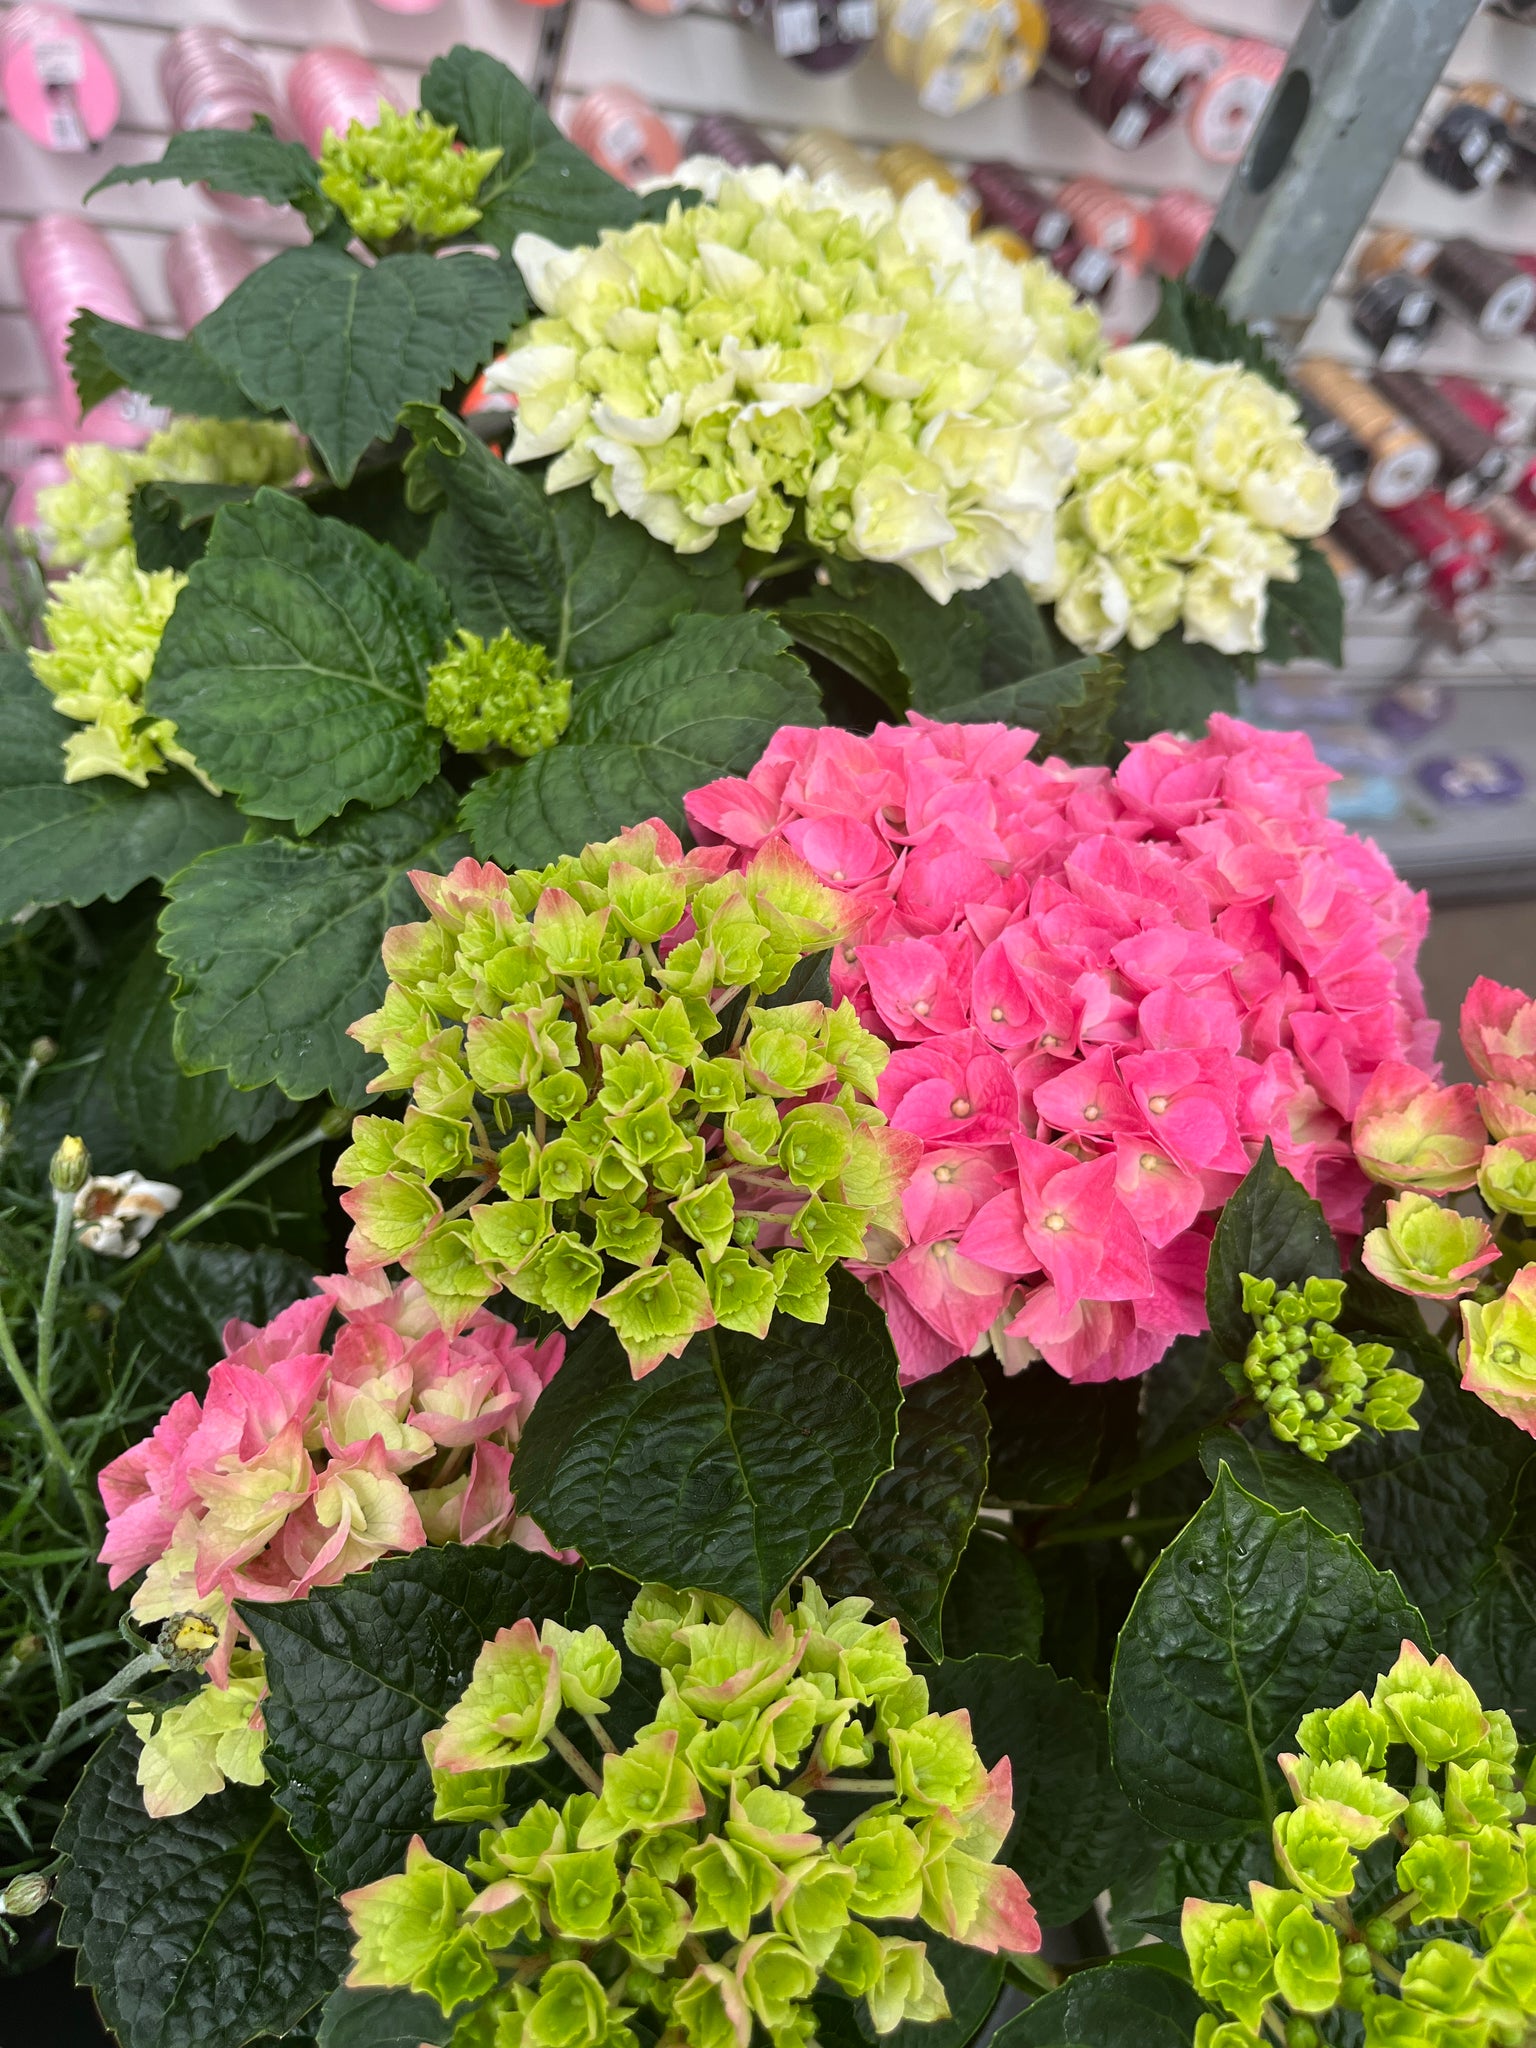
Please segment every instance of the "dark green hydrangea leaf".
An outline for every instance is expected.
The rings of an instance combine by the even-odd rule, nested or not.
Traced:
[[[1206,1304],[1211,1333],[1229,1361],[1241,1361],[1253,1332],[1252,1320],[1243,1312],[1241,1274],[1274,1279],[1279,1287],[1303,1283],[1307,1277],[1338,1278],[1340,1269],[1337,1246],[1320,1206],[1276,1160],[1271,1142],[1266,1139],[1259,1158],[1220,1212],[1207,1269]]]
[[[1127,1959],[1074,1975],[1058,1990],[1033,2003],[994,2036],[999,2048],[1189,2048],[1195,2025],[1208,2010],[1188,1984],[1166,1970]]]
[[[723,1329],[705,1333],[637,1382],[608,1326],[589,1320],[572,1339],[564,1366],[533,1411],[518,1448],[518,1503],[555,1543],[634,1578],[723,1593],[763,1619],[776,1596],[835,1531],[853,1524],[879,1476],[891,1467],[899,1397],[896,1365],[884,1318],[860,1285],[834,1267],[827,1321],[818,1327],[778,1314],[767,1343]]]
[[[949,1587],[976,1519],[986,1481],[988,1424],[979,1375],[964,1361],[906,1389],[902,1402],[893,1468],[878,1481],[853,1526],[835,1536],[810,1569],[829,1599],[855,1595],[871,1598],[878,1613],[893,1616],[932,1658],[943,1654],[941,1620]]]
[[[1285,1514],[1245,1493],[1227,1470],[1220,1473],[1210,1499],[1153,1565],[1118,1639],[1109,1709],[1115,1768],[1131,1801],[1150,1827],[1192,1841],[1217,1841],[1267,1823],[1284,1795],[1274,1758],[1292,1739],[1303,1712],[1369,1687],[1392,1664],[1405,1635],[1430,1648],[1428,1629],[1391,1574],[1376,1570],[1354,1543],[1325,1529],[1304,1510]]]
[[[33,904],[117,901],[148,877],[166,878],[209,849],[239,839],[245,826],[230,802],[212,795],[179,768],[153,777],[145,791],[109,775],[65,786],[63,743],[79,726],[53,711],[49,695],[19,656],[0,655],[0,921]]]
[[[1110,1416],[1111,1395],[1104,1386],[1074,1385],[1040,1360],[1009,1376],[992,1356],[980,1362],[991,1424],[988,1496],[1007,1506],[1042,1508],[1066,1506],[1086,1489],[1099,1458]]]
[[[413,1551],[297,1601],[241,1609],[266,1658],[270,1695],[264,1706],[269,1734],[265,1755],[276,1798],[298,1840],[337,1891],[365,1884],[401,1866],[411,1836],[420,1832],[438,1855],[458,1861],[478,1836],[477,1827],[432,1823],[432,1780],[421,1750],[421,1736],[440,1724],[464,1689],[483,1643],[524,1616],[565,1620],[575,1573],[550,1558],[514,1547],[477,1549],[457,1545]],[[530,1768],[518,1775],[524,1805],[565,1786],[562,1766]]]
[[[122,388],[132,390],[175,412],[231,420],[264,417],[264,408],[254,403],[227,371],[192,338],[178,339],[110,321],[85,310],[77,316],[70,329],[68,356],[82,415]]]
[[[1295,542],[1299,575],[1295,582],[1271,581],[1268,586],[1266,638],[1261,660],[1282,664],[1297,661],[1323,661],[1334,667],[1343,666],[1344,602],[1338,579],[1326,557],[1310,541]]]
[[[1213,711],[1236,713],[1238,669],[1234,659],[1205,644],[1186,643],[1175,629],[1145,651],[1125,651],[1125,685],[1109,725],[1113,736],[1129,744],[1161,731],[1201,732]]]
[[[1304,1507],[1324,1527],[1361,1543],[1363,1532],[1359,1506],[1338,1473],[1339,1460],[1327,1465],[1309,1459],[1297,1451],[1255,1447],[1233,1429],[1216,1429],[1200,1444],[1200,1461],[1208,1477],[1214,1482],[1222,1465],[1227,1465],[1243,1490],[1285,1512]],[[1373,1557],[1377,1555],[1374,1545],[1367,1548]]]
[[[177,182],[263,200],[274,206],[295,205],[313,219],[332,210],[319,191],[319,166],[300,143],[282,141],[263,125],[245,130],[198,129],[172,134],[160,159],[154,162],[121,165],[106,174],[86,194],[87,200],[109,187],[138,182]]]
[[[77,1967],[122,2048],[243,2048],[267,2035],[288,2035],[328,1996],[345,1967],[349,1944],[344,1917],[288,1832],[267,1788],[230,1787],[177,1818],[151,1820],[135,1779],[140,1744],[121,1726],[101,1745],[72,1796],[55,1844],[67,1859],[57,1890],[65,1911],[60,1940],[80,1951]]]
[[[515,278],[490,257],[461,252],[440,260],[423,253],[389,256],[368,267],[328,242],[284,251],[248,277],[189,337],[261,407],[284,412],[304,432],[336,483],[349,481],[365,449],[377,438],[390,439],[402,408],[414,402],[433,402],[457,380],[472,378],[506,340],[527,303]]]
[[[176,723],[179,738],[213,779],[235,793],[248,815],[291,820],[301,836],[355,802],[378,807],[412,796],[437,770],[442,744],[423,712],[427,673],[452,627],[446,597],[434,579],[352,526],[316,517],[289,494],[269,489],[222,511],[167,625],[146,692],[147,709]]]
[[[226,1068],[234,1085],[249,1088],[273,1081],[296,1100],[329,1091],[346,1101],[359,1095],[375,1063],[346,1036],[347,1027],[381,1002],[387,980],[378,950],[386,929],[413,917],[419,901],[407,877],[412,868],[446,871],[466,850],[454,831],[454,794],[439,781],[388,811],[353,813],[301,843],[275,836],[219,849],[178,874],[161,917],[161,950],[178,980],[176,1052],[187,1072]]]
[[[214,518],[228,505],[249,501],[255,494],[255,486],[154,481],[135,488],[129,511],[138,566],[147,572],[169,568],[185,573],[205,554]]]
[[[412,501],[438,514],[423,561],[449,591],[457,622],[490,640],[503,631],[546,648],[557,671],[582,682],[665,638],[681,615],[740,613],[743,589],[733,556],[723,544],[696,555],[680,556],[632,520],[609,517],[587,489],[545,494],[541,471],[507,465],[441,408],[420,405],[410,407],[403,421],[418,441],[406,467]]]
[[[959,1660],[987,1652],[1038,1659],[1044,1626],[1044,1596],[1031,1562],[999,1528],[982,1521],[973,1528],[948,1589],[942,1616],[945,1655]]]
[[[578,694],[568,732],[558,745],[516,766],[500,769],[472,787],[463,804],[462,819],[479,855],[506,867],[536,867],[655,815],[678,831],[684,826],[683,799],[687,792],[722,775],[743,774],[755,763],[781,725],[817,725],[823,721],[815,686],[781,629],[761,611],[730,618],[684,618],[669,639],[640,652]]]
[[[223,1354],[222,1330],[231,1318],[260,1326],[312,1289],[310,1269],[304,1261],[278,1249],[160,1240],[135,1262],[113,1332],[113,1361],[119,1378],[144,1388],[147,1396],[167,1403],[186,1389],[200,1390],[210,1368]]]
[[[910,704],[911,688],[893,644],[881,630],[862,615],[842,607],[842,601],[820,587],[779,607],[773,615],[798,646],[837,664],[899,717]]]
[[[1063,1925],[1078,1917],[1142,1849],[1146,1837],[1112,1771],[1105,1710],[1101,1701],[1083,1687],[1026,1658],[980,1655],[945,1662],[926,1674],[933,1711],[969,1710],[976,1745],[989,1769],[1005,1754],[1011,1761],[1016,1824],[1002,1854],[1024,1881],[1043,1926]]]
[[[1289,392],[1285,376],[1263,339],[1209,298],[1178,278],[1160,281],[1160,307],[1138,339],[1161,342],[1182,354],[1213,362],[1236,362],[1260,376],[1278,390]]]
[[[450,2040],[457,2021],[444,2017],[436,2001],[408,1991],[396,1990],[351,1991],[343,1987],[335,1992],[325,2006],[317,2034],[317,2048],[440,2048]]]
[[[1105,656],[1082,656],[1054,668],[1022,678],[945,708],[944,719],[962,723],[1002,723],[1034,729],[1040,737],[1032,752],[1039,756],[1058,755],[1073,761],[1101,759],[1107,750],[1109,723],[1126,677],[1118,661]]]

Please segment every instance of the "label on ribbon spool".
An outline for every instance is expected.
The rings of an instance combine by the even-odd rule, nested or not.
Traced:
[[[17,128],[32,141],[55,153],[79,154],[105,138],[116,124],[120,108],[119,86],[108,60],[87,27],[61,6],[24,6],[13,8],[0,27],[0,95]]]
[[[819,7],[816,0],[779,0],[771,9],[772,42],[776,52],[780,57],[791,58],[816,50],[821,42]]]

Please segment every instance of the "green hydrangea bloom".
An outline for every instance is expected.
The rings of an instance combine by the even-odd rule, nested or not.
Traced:
[[[451,745],[460,753],[479,753],[498,746],[526,758],[555,745],[570,721],[571,681],[558,675],[544,648],[518,641],[508,628],[488,643],[464,628],[451,648],[429,671],[425,706],[428,722],[442,730]]]
[[[701,159],[682,174],[703,190],[705,203],[600,236],[600,247],[569,251],[533,233],[518,236],[513,255],[541,313],[486,377],[519,400],[513,462],[555,457],[545,477],[550,492],[586,482],[609,512],[626,514],[681,553],[701,552],[734,527],[752,549],[776,553],[793,525],[830,554],[899,564],[940,602],[1010,571],[1048,578],[1054,561],[1053,510],[1069,479],[1071,449],[1058,433],[1080,364],[1097,350],[1097,324],[1041,263],[1017,265],[971,234],[964,210],[929,183],[899,201],[763,166],[741,173]]]
[[[924,1940],[889,1931],[891,1921],[916,1921],[987,1952],[1031,1953],[1040,1936],[1022,1881],[996,1858],[1013,1825],[1007,1765],[985,1770],[960,1716],[903,1715],[913,1740],[876,1780],[843,1780],[822,1760],[815,1729],[858,1725],[866,1762],[878,1747],[873,1700],[841,1697],[832,1666],[867,1649],[883,1703],[911,1688],[904,1644],[893,1624],[870,1624],[862,1599],[829,1604],[809,1580],[794,1604],[781,1603],[767,1628],[721,1596],[642,1587],[623,1631],[628,1648],[661,1668],[663,1693],[657,1716],[618,1751],[584,1700],[605,1701],[621,1655],[600,1631],[522,1620],[483,1649],[467,1692],[423,1742],[443,1815],[489,1821],[463,1873],[413,1843],[404,1871],[344,1897],[356,1938],[351,1984],[409,1986],[461,2016],[453,2039],[480,2048],[632,2048],[636,2008],[693,2048],[748,2048],[754,2023],[777,2048],[811,2048],[816,2033],[812,1999],[824,1979],[865,2004],[875,2034],[949,2016]],[[502,1826],[505,1804],[521,1805],[517,1777],[553,1749],[590,1786],[556,1807],[539,1800]],[[806,1801],[813,1792],[853,1806],[850,1825],[823,1828]],[[1285,1938],[1297,1973],[1322,1967],[1303,1930]],[[791,1785],[774,1785],[766,1758],[811,1755]],[[583,1748],[557,1726],[562,1712],[579,1717],[601,1746]],[[799,1731],[776,1746],[768,1733],[789,1720]]]
[[[1393,1368],[1391,1346],[1369,1342],[1356,1343],[1336,1330],[1335,1319],[1343,1306],[1344,1282],[1309,1277],[1303,1286],[1278,1289],[1274,1280],[1241,1274],[1244,1310],[1256,1326],[1243,1360],[1224,1369],[1235,1389],[1252,1394],[1264,1407],[1272,1433],[1317,1462],[1352,1442],[1363,1425],[1385,1432],[1418,1428],[1410,1413],[1424,1384],[1416,1376]]]
[[[387,933],[383,951],[391,979],[382,1007],[351,1031],[386,1067],[372,1088],[412,1093],[403,1123],[361,1117],[335,1174],[354,1224],[350,1255],[355,1268],[400,1261],[452,1322],[502,1288],[573,1327],[591,1312],[610,1322],[638,1377],[713,1325],[763,1336],[775,1311],[813,1322],[826,1319],[829,1267],[841,1258],[884,1263],[904,1244],[900,1192],[919,1146],[890,1128],[870,1100],[888,1052],[848,1008],[809,1001],[767,1006],[805,956],[826,950],[841,934],[841,904],[788,852],[765,853],[734,873],[722,848],[685,854],[666,826],[654,821],[535,873],[464,861],[447,877],[415,876],[431,918]],[[435,1181],[467,1183],[444,1199]]]
[[[235,1650],[225,1687],[208,1682],[190,1700],[157,1710],[130,1712],[127,1719],[142,1745],[136,1774],[148,1814],[158,1819],[185,1812],[205,1797],[223,1790],[227,1781],[254,1786],[267,1781],[263,1756],[265,1733],[259,1710],[266,1691],[264,1659],[259,1651]]]
[[[381,101],[377,123],[369,127],[354,119],[344,137],[328,130],[321,149],[321,188],[361,239],[379,246],[405,233],[430,241],[461,235],[482,217],[476,201],[487,178],[504,154],[500,148],[477,150],[458,145],[457,130],[420,111],[402,112]]]
[[[1031,583],[1036,596],[1054,601],[1056,624],[1083,650],[1102,654],[1125,640],[1142,650],[1173,630],[1232,655],[1263,649],[1269,582],[1294,582],[1299,572],[1291,539],[1321,535],[1331,526],[1338,503],[1338,482],[1332,467],[1308,448],[1295,399],[1234,362],[1212,363],[1187,357],[1157,342],[1110,351],[1063,425],[1078,451],[1075,483],[1057,518],[1057,559],[1052,573]]]
[[[1278,1759],[1296,1803],[1272,1824],[1275,1861],[1287,1889],[1251,1882],[1252,1911],[1227,1903],[1186,1900],[1183,1927],[1195,1988],[1232,2019],[1202,2024],[1197,2048],[1247,2048],[1256,2039],[1320,2048],[1323,2039],[1359,2039],[1363,2023],[1365,2048],[1448,2048],[1452,2040],[1515,2048],[1536,2037],[1536,1827],[1525,1824],[1526,1793],[1514,1783],[1518,1744],[1507,1714],[1483,1708],[1473,1688],[1443,1656],[1432,1662],[1406,1641],[1393,1668],[1378,1679],[1371,1702],[1358,1693],[1337,1708],[1310,1711],[1297,1733],[1301,1753]],[[1396,1893],[1383,1896],[1381,1857],[1372,1855],[1367,1876],[1357,1855],[1390,1840]],[[1316,2023],[1333,2013],[1361,2015],[1341,2035]]]

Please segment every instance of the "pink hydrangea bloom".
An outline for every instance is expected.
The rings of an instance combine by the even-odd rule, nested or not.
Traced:
[[[339,1580],[384,1555],[434,1542],[507,1543],[548,1551],[550,1546],[529,1519],[518,1516],[511,1481],[513,1450],[535,1400],[563,1361],[563,1337],[530,1344],[510,1324],[482,1308],[450,1336],[416,1283],[371,1275],[320,1277],[317,1295],[296,1301],[261,1329],[231,1320],[204,1395],[182,1394],[148,1437],[104,1467],[98,1479],[109,1522],[100,1556],[114,1587],[148,1567],[131,1609],[145,1623],[191,1609],[210,1614],[223,1633],[209,1670],[222,1683],[238,1630],[232,1601],[283,1601]],[[341,1324],[327,1348],[325,1327],[339,1310]]]
[[[1369,1181],[1355,1158],[1350,1124],[1380,1063],[1430,1064],[1435,1039],[1414,965],[1428,910],[1375,849],[1326,816],[1327,769],[1302,734],[1272,734],[1219,714],[1199,741],[1162,735],[1131,748],[1117,771],[1029,759],[1035,735],[1002,725],[945,725],[917,716],[863,738],[833,729],[782,729],[752,772],[693,792],[686,809],[698,839],[749,853],[784,842],[852,902],[856,935],[834,957],[833,986],[895,1050],[881,1082],[880,1107],[924,1149],[903,1201],[910,1248],[867,1282],[886,1310],[906,1379],[917,1379],[990,1342],[1010,1370],[1039,1355],[1071,1379],[1121,1378],[1147,1370],[1179,1335],[1204,1329],[1203,1280],[1214,1216],[1268,1140],[1345,1238],[1359,1233]],[[1525,1016],[1504,996],[1481,1023],[1489,1080],[1508,1081],[1525,1053]]]

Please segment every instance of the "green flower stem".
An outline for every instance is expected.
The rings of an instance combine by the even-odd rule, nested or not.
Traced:
[[[596,1715],[583,1713],[581,1717],[585,1722],[602,1751],[606,1754],[618,1754],[616,1746]]]
[[[45,1408],[51,1401],[52,1364],[59,1292],[69,1244],[74,1211],[74,1194],[53,1191],[54,1224],[42,1298],[37,1320],[36,1378],[39,1397]]]
[[[1033,1547],[1041,1548],[1115,1540],[1128,1536],[1149,1535],[1183,1527],[1188,1518],[1182,1514],[1157,1517],[1132,1517],[1108,1521],[1048,1528]]]
[[[4,1308],[0,1305],[0,1349],[11,1377],[34,1424],[47,1456],[58,1470],[75,1504],[93,1548],[100,1541],[100,1525],[89,1489],[64,1445],[49,1410],[21,1359]]]
[[[895,1780],[890,1778],[874,1778],[866,1779],[832,1776],[820,1780],[816,1789],[825,1792],[837,1792],[853,1794],[882,1795],[893,1793],[896,1789]]]
[[[1246,1396],[1222,1415],[1199,1426],[1143,1459],[1121,1469],[1086,1490],[1067,1510],[1065,1520],[1074,1521],[1093,1508],[1122,1497],[1172,1470],[1198,1454],[1201,1443],[1211,1433],[1255,1413],[1255,1404]]]
[[[322,1141],[346,1132],[348,1119],[344,1116],[339,1128],[332,1125],[335,1112],[328,1112],[314,1126],[275,1149],[165,1234],[172,1241],[179,1241],[224,1209],[248,1188]]]
[[[602,1780],[592,1769],[587,1761],[569,1740],[556,1728],[552,1727],[545,1733],[547,1742],[590,1790],[600,1795],[603,1789]]]
[[[165,1667],[165,1660],[158,1650],[149,1650],[134,1658],[102,1686],[61,1709],[41,1745],[33,1765],[34,1774],[40,1775],[51,1763],[72,1728],[101,1708],[114,1705],[137,1686],[140,1680]]]

